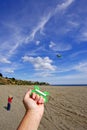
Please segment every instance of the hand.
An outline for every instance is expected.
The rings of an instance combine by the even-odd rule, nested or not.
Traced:
[[[26,112],[20,124],[19,125],[17,130],[37,130],[41,120],[44,110],[44,99],[38,95],[34,93],[31,95],[31,90],[28,90],[28,91],[25,95],[23,99],[23,102],[25,106],[26,110]]]
[[[28,90],[28,92],[25,95],[23,100],[23,102],[27,111],[29,111],[29,112],[34,112],[34,114],[37,114],[40,115],[41,118],[44,112],[44,100],[43,97],[41,97],[38,95],[34,93],[32,93],[32,95],[31,95],[31,90]],[[31,95],[31,96],[30,96]]]

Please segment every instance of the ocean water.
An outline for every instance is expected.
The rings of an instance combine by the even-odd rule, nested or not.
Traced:
[[[87,84],[50,84],[53,86],[66,86],[64,87],[69,86],[77,87],[81,86],[83,87],[83,86],[87,87]]]

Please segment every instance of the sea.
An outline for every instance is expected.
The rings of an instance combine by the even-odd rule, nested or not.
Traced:
[[[78,86],[82,87],[80,86],[84,87],[83,86],[87,87],[87,84],[50,84],[53,86],[59,86],[63,87],[61,86],[65,87],[63,86],[67,87],[68,86],[69,87],[71,86],[76,87],[80,87]]]

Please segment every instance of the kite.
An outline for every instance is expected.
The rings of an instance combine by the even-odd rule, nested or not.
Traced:
[[[59,58],[62,57],[60,54],[55,55]]]

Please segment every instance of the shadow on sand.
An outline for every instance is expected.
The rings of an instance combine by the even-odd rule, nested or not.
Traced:
[[[4,106],[4,109],[7,110],[7,106]]]

